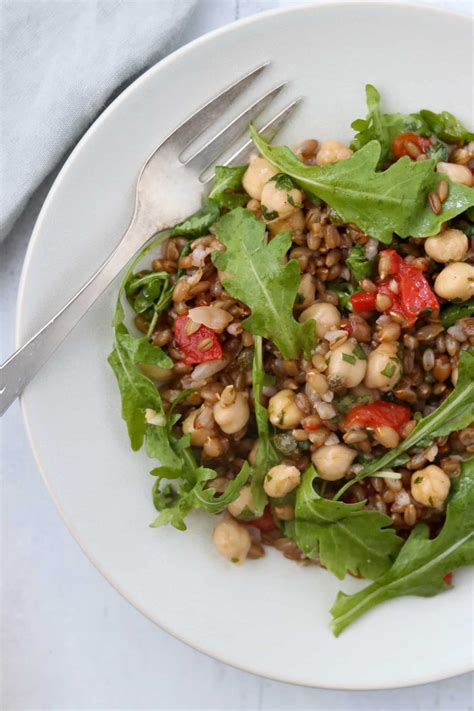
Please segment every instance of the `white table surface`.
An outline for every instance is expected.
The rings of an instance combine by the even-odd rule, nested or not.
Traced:
[[[263,679],[236,670],[192,650],[153,625],[117,594],[86,558],[67,531],[45,489],[28,444],[17,402],[3,418],[1,452],[2,474],[1,502],[2,508],[2,667],[0,707],[5,710],[83,710],[194,709],[292,710],[300,709],[361,711],[418,710],[467,711],[473,708],[473,678],[468,675],[416,688],[378,692],[339,692],[296,687]],[[36,194],[25,216],[21,218],[10,238],[1,247],[0,271],[3,356],[13,349],[14,311],[18,281],[27,243],[38,211],[50,185],[50,179]],[[181,38],[181,44],[232,20],[270,8],[291,4],[288,0],[202,0]],[[474,0],[433,0],[433,4],[449,6],[472,13]]]

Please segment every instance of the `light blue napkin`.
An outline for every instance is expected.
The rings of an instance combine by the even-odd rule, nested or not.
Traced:
[[[41,182],[61,161],[104,107],[113,93],[174,48],[179,40],[180,31],[197,0],[2,0],[0,11],[1,37],[0,107],[1,125],[0,150],[0,238],[8,233],[32,194]]]

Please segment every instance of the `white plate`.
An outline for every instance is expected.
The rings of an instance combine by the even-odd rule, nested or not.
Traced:
[[[314,686],[344,689],[375,689],[428,682],[467,671],[472,664],[472,576],[465,570],[455,574],[455,590],[431,599],[405,598],[380,606],[335,639],[328,629],[329,611],[338,589],[355,590],[361,585],[352,578],[341,583],[322,569],[299,567],[276,553],[241,567],[232,566],[217,555],[210,540],[213,518],[195,514],[187,533],[147,527],[154,515],[150,494],[149,460],[130,451],[114,377],[105,360],[111,345],[110,323],[117,283],[100,300],[23,395],[22,403],[30,440],[48,488],[67,525],[93,563],[126,598],[152,620],[193,647],[240,668],[275,679]],[[52,188],[36,225],[23,271],[18,310],[18,344],[23,341],[75,291],[115,245],[131,216],[135,179],[143,162],[161,138],[203,102],[247,70],[270,58],[273,65],[253,89],[253,96],[285,78],[292,81],[281,103],[300,94],[306,98],[283,139],[295,141],[309,136],[349,139],[351,120],[365,115],[364,84],[371,81],[381,90],[387,109],[407,111],[425,107],[451,110],[468,123],[472,122],[469,71],[471,52],[471,23],[460,16],[417,6],[331,3],[263,14],[211,33],[175,53],[142,76],[109,107],[75,149]]]

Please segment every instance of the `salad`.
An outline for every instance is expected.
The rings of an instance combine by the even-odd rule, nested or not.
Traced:
[[[339,594],[331,610],[333,631],[337,635],[372,606],[401,595],[432,596],[453,586],[453,570],[474,562],[474,136],[449,111],[383,114],[377,89],[367,85],[368,116],[352,123],[355,134],[349,147],[333,140],[304,140],[295,150],[270,145],[250,127],[258,153],[246,166],[216,168],[213,187],[201,210],[148,245],[131,266],[120,288],[113,322],[114,344],[109,360],[121,392],[123,416],[134,451],[143,447],[154,462],[152,497],[158,513],[153,528],[168,524],[185,531],[187,517],[194,508],[217,515],[213,538],[217,551],[234,564],[262,557],[270,546],[303,565],[319,565],[341,579],[348,574],[372,581],[355,595]]]

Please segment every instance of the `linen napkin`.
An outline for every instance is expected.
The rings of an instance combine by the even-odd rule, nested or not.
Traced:
[[[181,31],[197,0],[3,0],[0,7],[0,45],[1,49],[0,96],[0,195],[0,239],[6,236],[33,193],[43,180],[61,161],[112,97],[133,78],[175,48]]]

